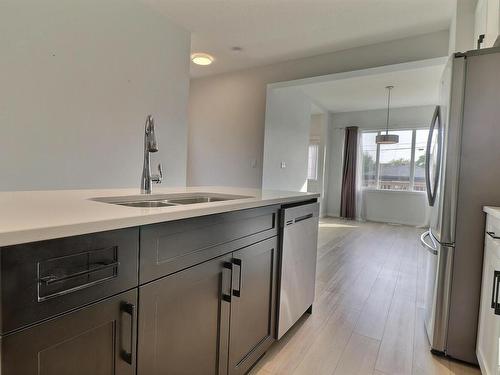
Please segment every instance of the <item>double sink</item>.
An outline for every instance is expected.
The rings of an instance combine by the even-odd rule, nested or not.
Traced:
[[[165,194],[143,195],[92,198],[91,200],[99,202],[124,206],[143,208],[153,208],[175,206],[226,201],[231,200],[253,198],[249,196],[245,196],[213,193],[180,193],[176,194]]]

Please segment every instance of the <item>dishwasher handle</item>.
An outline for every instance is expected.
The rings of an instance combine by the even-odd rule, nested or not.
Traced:
[[[286,227],[306,220],[319,217],[319,203],[317,202],[302,205],[289,207],[282,210],[282,227]]]

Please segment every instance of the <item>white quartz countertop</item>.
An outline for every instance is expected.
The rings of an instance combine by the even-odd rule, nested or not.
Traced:
[[[500,219],[500,207],[486,206],[484,206],[483,209],[483,211],[495,217],[496,218]]]
[[[204,193],[215,193],[246,196],[250,198],[156,208],[136,208],[94,201],[91,198],[137,195],[141,194],[138,189],[63,190],[45,191],[0,192],[0,246],[4,246],[83,234],[187,218],[275,204],[289,203],[319,197],[320,194],[225,187],[195,187],[163,188],[155,187],[153,194]]]

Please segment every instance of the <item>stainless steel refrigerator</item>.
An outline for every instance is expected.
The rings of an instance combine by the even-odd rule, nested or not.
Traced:
[[[479,308],[484,238],[485,216],[481,208],[485,205],[500,206],[500,48],[492,48],[453,55],[444,70],[440,91],[440,104],[434,113],[429,134],[426,157],[427,195],[431,209],[430,228],[421,237],[422,244],[428,249],[426,262],[426,285],[425,324],[432,351],[471,363],[477,363],[475,351]]]

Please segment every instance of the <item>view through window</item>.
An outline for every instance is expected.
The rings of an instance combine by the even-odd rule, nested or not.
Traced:
[[[317,180],[318,178],[318,172],[319,150],[319,144],[315,143],[311,143],[309,146],[308,151],[308,177],[306,177],[310,180]]]
[[[399,142],[395,144],[376,145],[375,138],[380,132],[362,132],[362,152],[363,156],[362,165],[362,169],[363,177],[362,186],[366,188],[388,190],[425,191],[425,149],[427,141],[428,129],[413,129],[407,130],[388,131],[391,134],[395,134],[399,135]]]

